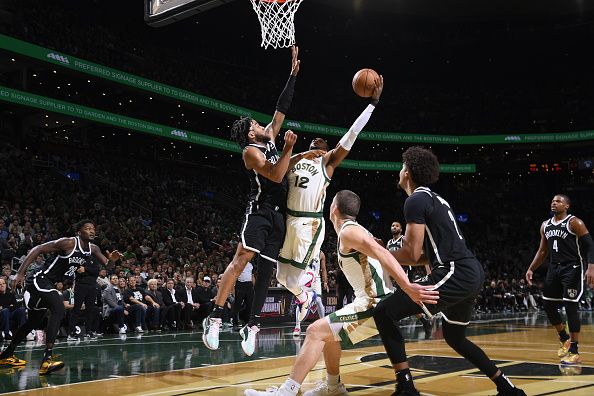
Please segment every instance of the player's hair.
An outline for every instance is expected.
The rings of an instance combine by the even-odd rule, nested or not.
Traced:
[[[84,219],[75,224],[75,229],[77,232],[81,230],[84,226],[84,225],[88,224],[92,224],[94,225],[93,221],[92,221],[89,219]]]
[[[252,120],[250,117],[242,117],[239,119],[234,121],[232,126],[231,133],[231,139],[239,144],[240,148],[243,150],[248,144],[248,137],[247,135],[251,126]]]
[[[567,204],[571,206],[571,200],[567,195],[563,194],[557,194],[554,196],[558,196],[564,199]]]
[[[414,146],[408,148],[403,154],[403,163],[405,164],[410,175],[415,184],[419,186],[425,186],[435,183],[439,178],[439,161],[433,152],[420,146]]]
[[[355,193],[349,190],[341,190],[336,195],[336,202],[337,208],[342,215],[350,218],[355,219],[359,212],[361,204],[361,200],[359,196]]]

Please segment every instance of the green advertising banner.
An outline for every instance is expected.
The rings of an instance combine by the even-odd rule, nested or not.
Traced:
[[[9,51],[54,64],[76,71],[136,88],[221,112],[237,116],[249,116],[262,123],[269,123],[272,116],[188,91],[84,60],[7,36],[0,34],[0,48]],[[431,144],[448,144],[459,145],[535,143],[564,142],[590,140],[594,140],[594,130],[564,133],[532,134],[488,135],[470,135],[464,136],[415,134],[391,132],[377,132],[363,131],[358,139],[382,142],[393,142]],[[350,126],[338,127],[293,120],[285,120],[284,127],[305,132],[329,136],[342,136]]]
[[[62,101],[0,86],[0,100],[11,103],[49,111],[121,128],[159,136],[236,153],[242,152],[236,143],[231,141],[150,122]],[[347,160],[342,163],[343,167],[353,169],[387,171],[397,171],[401,169],[402,163],[362,161]],[[442,171],[446,173],[472,173],[476,172],[475,164],[442,164]]]

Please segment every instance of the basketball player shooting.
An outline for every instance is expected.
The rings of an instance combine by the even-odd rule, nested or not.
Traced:
[[[348,155],[356,139],[369,120],[380,99],[384,84],[382,76],[378,76],[375,80],[370,104],[366,107],[334,149],[328,151],[328,143],[322,138],[314,138],[309,146],[310,150],[324,150],[328,152],[322,157],[313,159],[296,157],[297,161],[291,166],[287,176],[289,189],[287,203],[286,237],[278,259],[277,272],[277,280],[291,292],[295,295],[299,308],[297,316],[297,322],[302,322],[307,315],[312,303],[316,301],[317,296],[314,290],[307,291],[299,283],[300,278],[306,268],[314,257],[318,257],[325,235],[325,223],[323,215],[323,208],[326,195],[326,189],[330,182],[335,170]]]
[[[249,356],[254,353],[257,335],[260,326],[259,318],[269,287],[273,266],[276,262],[285,232],[285,225],[282,211],[286,204],[286,175],[291,159],[292,151],[298,136],[288,129],[284,136],[285,144],[280,157],[274,144],[293,98],[295,83],[300,64],[297,47],[292,47],[292,65],[290,77],[278,100],[275,113],[271,122],[265,128],[249,117],[244,117],[234,122],[232,129],[232,139],[238,143],[243,151],[243,161],[251,185],[244,221],[240,231],[241,239],[232,262],[227,267],[223,275],[223,279],[217,293],[213,311],[203,322],[204,332],[202,338],[206,347],[210,349],[218,349],[220,328],[222,321],[223,307],[240,274],[255,255],[259,254],[258,271],[254,287],[255,291],[249,322],[240,330],[242,350]],[[320,150],[315,149],[299,155],[299,159],[311,160],[323,154]]]

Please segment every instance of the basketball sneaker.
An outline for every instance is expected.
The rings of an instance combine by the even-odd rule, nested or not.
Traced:
[[[299,337],[301,333],[301,329],[300,327],[296,327],[294,328],[292,333],[293,337]]]
[[[203,331],[202,338],[203,342],[208,349],[214,350],[218,349],[219,345],[219,335],[220,329],[222,322],[222,318],[212,318],[208,316],[202,321]]]
[[[58,370],[64,367],[64,363],[62,361],[54,360],[56,358],[53,356],[43,361],[39,370],[39,374],[41,375],[45,375],[49,374],[54,371]]]
[[[0,365],[8,365],[17,367],[20,366],[24,366],[26,365],[26,361],[18,358],[13,355],[2,359],[0,359]]]
[[[245,325],[240,331],[240,334],[242,338],[241,346],[244,352],[248,357],[254,354],[256,343],[256,335],[260,330],[258,326],[249,326]]]
[[[567,355],[569,350],[570,344],[570,339],[565,340],[567,341],[560,341],[560,346],[558,350],[558,357],[562,358]]]
[[[298,321],[301,322],[307,317],[310,308],[312,304],[316,299],[316,295],[315,291],[308,291],[310,292],[306,292],[307,297],[305,301],[306,302],[299,303],[298,305],[299,309],[298,314]]]
[[[346,388],[342,382],[334,386],[330,386],[326,381],[322,381],[317,383],[315,388],[304,393],[303,396],[341,396],[348,395]]]
[[[285,389],[281,386],[280,388],[276,387],[272,387],[268,388],[264,391],[259,391],[252,389],[248,389],[244,391],[244,395],[247,396],[293,396],[294,394]]]
[[[395,392],[391,394],[393,395],[391,396],[420,396],[420,394],[417,389],[413,387],[411,388],[404,388],[406,387],[397,386]]]
[[[502,391],[498,392],[497,396],[527,396],[525,392],[522,389],[515,387],[510,390],[506,391]]]
[[[581,359],[579,353],[575,353],[569,352],[561,359],[561,363],[565,365],[570,365],[579,364],[581,363]]]

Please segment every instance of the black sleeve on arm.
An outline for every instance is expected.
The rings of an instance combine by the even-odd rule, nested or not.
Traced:
[[[284,114],[287,114],[291,104],[293,98],[295,82],[296,80],[296,76],[291,75],[288,80],[286,84],[277,101],[276,110]]]
[[[424,193],[417,193],[412,195],[405,201],[404,208],[404,215],[406,223],[425,224],[426,220],[427,208],[432,198]]]
[[[581,245],[584,249],[586,254],[587,262],[587,264],[594,264],[594,242],[590,234],[588,233],[579,238],[579,241]]]

